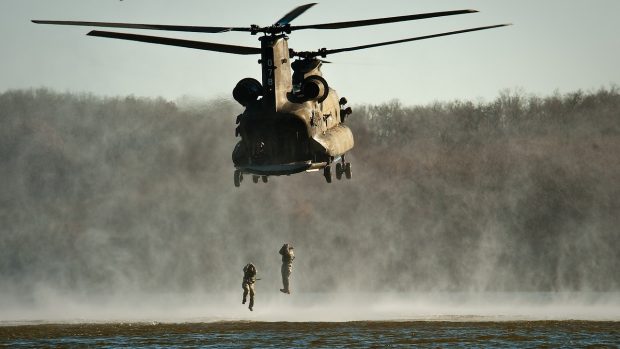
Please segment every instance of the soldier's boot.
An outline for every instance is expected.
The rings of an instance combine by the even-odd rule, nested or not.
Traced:
[[[249,306],[249,310],[252,311],[253,311],[253,309],[254,301],[252,297],[250,300]]]
[[[246,302],[246,297],[243,297],[242,302],[242,304],[245,304]]]
[[[282,289],[279,290],[283,293],[290,294],[290,290]]]

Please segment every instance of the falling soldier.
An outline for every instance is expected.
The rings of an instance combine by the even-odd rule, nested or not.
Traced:
[[[292,262],[294,258],[294,249],[292,245],[286,242],[282,247],[279,252],[282,256],[282,262],[281,271],[283,287],[280,291],[287,294],[290,294],[289,282],[289,278],[291,274],[292,270]]]
[[[249,292],[250,297],[249,308],[250,311],[253,311],[254,300],[255,292],[254,285],[256,281],[256,272],[257,274],[256,268],[252,263],[248,263],[243,269],[244,275],[242,285],[244,291],[243,295],[242,304],[246,304],[246,298]]]

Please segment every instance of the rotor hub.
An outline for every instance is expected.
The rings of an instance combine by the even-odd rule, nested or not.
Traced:
[[[254,24],[250,26],[250,31],[251,35],[255,35],[258,33],[263,33],[266,35],[275,35],[284,33],[289,35],[291,32],[291,24],[280,25],[282,24],[276,24],[269,26],[265,27],[261,27]]]

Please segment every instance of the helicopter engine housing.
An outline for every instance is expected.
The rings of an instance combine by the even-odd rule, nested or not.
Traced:
[[[264,95],[264,91],[263,87],[259,81],[253,78],[244,78],[238,82],[233,90],[233,98],[238,102],[244,107],[257,100],[259,97]]]
[[[311,75],[304,79],[301,87],[301,91],[306,100],[315,100],[319,102],[323,102],[327,97],[329,93],[329,87],[327,81],[322,77],[318,75]]]

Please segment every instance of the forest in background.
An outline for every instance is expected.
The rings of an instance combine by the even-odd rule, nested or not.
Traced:
[[[356,146],[348,156],[353,168],[353,179],[327,184],[319,172],[272,178],[267,184],[244,181],[239,189],[233,186],[231,152],[237,140],[234,136],[235,117],[243,110],[231,99],[167,101],[163,99],[60,93],[44,89],[4,91],[0,99],[0,294],[32,298],[40,288],[85,294],[119,292],[215,292],[239,288],[242,265],[253,260],[266,282],[279,283],[279,246],[289,240],[297,249],[293,275],[297,291],[620,291],[620,156],[620,90],[615,87],[536,97],[519,91],[502,91],[495,100],[486,102],[455,101],[408,107],[394,100],[380,105],[357,105],[347,122],[354,132]]]

